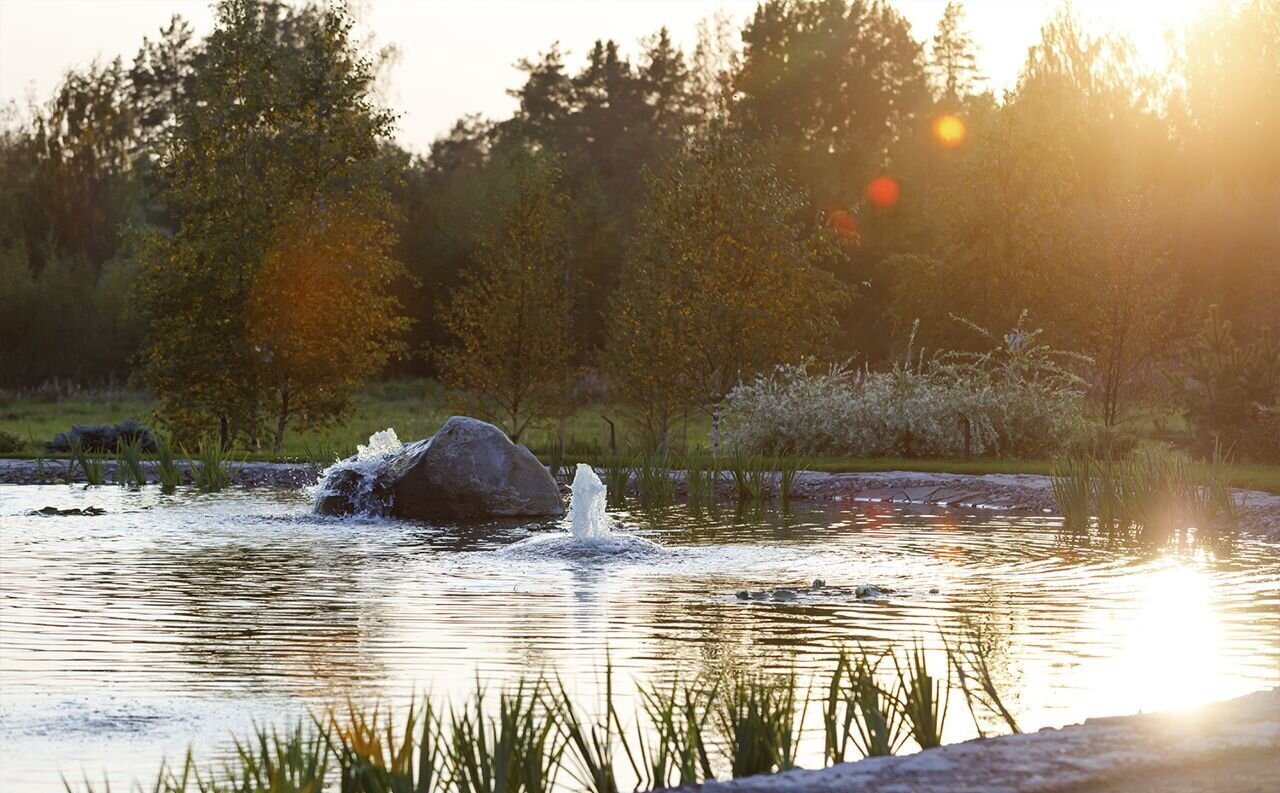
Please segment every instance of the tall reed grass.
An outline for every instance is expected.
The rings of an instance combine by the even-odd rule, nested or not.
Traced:
[[[1056,460],[1051,473],[1052,490],[1063,519],[1063,529],[1071,534],[1087,535],[1092,529],[1107,537],[1151,544],[1164,543],[1194,527],[1198,537],[1213,537],[1233,530],[1239,518],[1239,505],[1231,490],[1226,459],[1219,447],[1209,461],[1199,463],[1180,455],[1148,449],[1118,460],[1109,456],[1084,455]]]
[[[457,705],[441,708],[429,697],[416,701],[401,718],[382,707],[333,709],[284,731],[259,728],[237,747],[226,768],[204,769],[190,761],[161,769],[155,789],[167,793],[291,793],[339,790],[348,793],[544,793],[553,789],[563,773],[571,779],[570,789],[607,793],[702,784],[723,770],[736,778],[796,768],[809,704],[822,708],[823,758],[828,765],[852,759],[854,752],[868,757],[894,755],[911,739],[924,750],[942,744],[952,675],[935,676],[928,667],[922,643],[916,642],[902,654],[840,651],[833,672],[803,690],[797,672],[770,675],[738,668],[638,689],[640,704],[633,724],[621,719],[611,665],[606,666],[603,700],[594,710],[582,710],[560,678],[529,677],[497,695],[496,705],[478,682],[474,693]],[[999,700],[980,640],[944,642],[952,669],[1017,731],[1017,723]]]
[[[143,437],[135,434],[129,442],[122,439],[117,441],[117,455],[116,476],[119,486],[130,488],[139,488],[146,484],[147,478],[142,462],[142,453]]]
[[[232,484],[240,466],[234,466],[226,452],[218,442],[207,441],[200,444],[195,460],[188,459],[188,467],[191,478],[196,487],[207,493],[223,491]]]

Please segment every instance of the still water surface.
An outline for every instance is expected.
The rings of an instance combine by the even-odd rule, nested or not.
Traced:
[[[191,743],[204,758],[229,750],[229,736],[259,724],[287,724],[310,710],[353,699],[407,705],[414,691],[459,698],[483,679],[491,689],[545,668],[560,672],[586,705],[596,701],[606,657],[618,672],[624,708],[635,701],[630,685],[732,664],[825,673],[841,644],[895,649],[921,637],[942,670],[940,630],[955,635],[976,623],[994,644],[991,666],[1024,730],[1064,724],[1092,716],[1186,707],[1280,684],[1280,547],[1243,540],[1230,553],[1187,548],[1155,552],[1063,542],[1053,518],[854,503],[694,514],[679,506],[663,513],[616,513],[633,531],[664,546],[658,555],[601,559],[550,558],[518,542],[552,528],[507,526],[461,529],[392,521],[366,522],[316,517],[298,493],[241,490],[212,496],[62,486],[0,487],[0,789],[15,793],[61,789],[60,778],[108,780],[116,791],[152,777],[163,758],[179,759]],[[830,587],[787,602],[742,602],[737,590],[806,585],[816,577]],[[975,728],[958,699],[948,719],[948,741],[972,737]],[[27,514],[42,507],[104,507],[104,515],[65,517]],[[886,598],[859,601],[847,590],[862,583],[895,590]],[[814,765],[822,753],[819,733],[802,760]]]

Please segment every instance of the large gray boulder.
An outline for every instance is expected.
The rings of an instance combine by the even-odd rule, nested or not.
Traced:
[[[367,464],[336,465],[318,489],[316,510],[325,514],[392,514],[402,518],[462,520],[491,518],[558,517],[565,513],[556,482],[535,456],[524,447],[512,443],[500,428],[472,418],[457,416],[450,418],[433,437],[412,443],[371,470]]]
[[[392,510],[395,515],[408,518],[437,518],[538,517],[563,515],[564,511],[557,484],[546,468],[523,446],[512,443],[500,428],[472,418],[456,416],[450,418],[432,438],[411,444],[392,466]]]

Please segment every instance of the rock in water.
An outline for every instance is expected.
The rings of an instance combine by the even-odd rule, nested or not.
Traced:
[[[559,517],[565,513],[556,483],[545,467],[524,447],[512,443],[503,431],[493,425],[471,418],[454,416],[431,438],[411,444],[388,466],[393,515],[416,519],[442,518],[461,519],[497,517]]]

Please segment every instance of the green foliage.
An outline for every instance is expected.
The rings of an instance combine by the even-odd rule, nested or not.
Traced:
[[[234,482],[238,469],[234,467],[222,445],[209,439],[199,445],[195,458],[187,460],[190,478],[197,488],[206,493],[219,492],[227,488]]]
[[[143,438],[138,434],[127,440],[121,439],[117,441],[117,451],[116,474],[118,482],[122,487],[139,488],[146,484],[147,476],[142,463],[142,454]]]
[[[451,786],[460,793],[546,793],[552,789],[564,746],[558,739],[557,722],[543,706],[543,681],[530,684],[522,680],[515,690],[500,693],[496,718],[484,712],[483,693],[478,690],[473,702],[450,714],[450,735],[447,747]]]
[[[105,482],[105,475],[102,455],[95,453],[90,453],[85,450],[78,435],[72,435],[69,440],[71,458],[67,465],[65,476],[68,483],[72,481],[75,466],[79,466],[85,477],[86,483],[91,486],[102,486]]]
[[[675,500],[675,483],[671,475],[671,460],[669,455],[664,453],[640,455],[632,467],[636,477],[638,497],[643,505],[651,507],[660,507],[670,505]]]
[[[174,456],[174,449],[171,439],[163,434],[156,438],[157,444],[156,471],[161,487],[161,492],[165,494],[171,494],[175,492],[178,485],[182,484],[185,475]]]
[[[737,383],[781,361],[795,360],[824,349],[835,328],[834,312],[845,292],[817,263],[830,249],[828,235],[796,220],[804,205],[799,192],[786,187],[762,148],[746,143],[725,130],[716,130],[707,140],[695,143],[687,154],[673,159],[648,182],[647,198],[610,312],[609,368],[625,398],[640,411],[659,447],[665,447],[669,423],[683,407],[697,407],[712,413],[712,454],[718,453],[718,405]]]
[[[26,451],[29,448],[28,443],[16,435],[6,431],[0,430],[0,454],[9,454]]]
[[[1212,306],[1181,367],[1168,373],[1200,448],[1208,452],[1217,444],[1240,445],[1252,451],[1256,448],[1261,462],[1280,461],[1280,441],[1272,433],[1269,446],[1266,439],[1275,422],[1270,420],[1274,405],[1280,405],[1280,344],[1275,341],[1268,329],[1263,329],[1258,338],[1243,348],[1235,339],[1230,321],[1223,319],[1217,306]],[[1261,434],[1262,442],[1254,440]]]
[[[900,662],[897,655],[892,656],[898,683],[895,695],[896,701],[911,736],[922,749],[930,749],[941,745],[950,691],[949,678],[936,678],[929,673],[924,648],[918,641],[909,650],[904,660]]]
[[[887,687],[878,681],[883,656],[840,651],[833,674],[821,685],[802,693],[798,673],[767,675],[734,669],[638,688],[644,721],[625,726],[618,711],[612,666],[606,666],[603,699],[594,718],[576,704],[562,679],[524,678],[499,696],[496,711],[488,708],[482,686],[444,716],[430,697],[412,705],[397,725],[390,709],[348,705],[282,731],[258,727],[247,741],[235,741],[236,752],[219,772],[207,773],[193,763],[191,752],[179,768],[162,767],[154,789],[168,793],[299,793],[338,789],[352,793],[545,793],[556,788],[560,772],[571,775],[575,788],[596,793],[622,793],[624,775],[631,775],[637,791],[698,784],[713,780],[721,760],[736,777],[794,769],[807,708],[812,700],[822,706],[825,762],[842,762],[851,746],[867,757],[892,755],[913,735],[924,749],[940,742],[951,678],[932,678],[918,642],[901,662],[894,656],[896,681]],[[943,642],[971,705],[990,707],[1017,733],[1016,721],[999,699],[986,658],[992,650],[972,631],[968,643]]]
[[[267,417],[274,416],[276,448],[291,418],[317,426],[339,419],[349,406],[350,388],[385,362],[389,342],[403,325],[385,291],[398,270],[389,253],[395,237],[384,224],[391,213],[380,156],[381,141],[391,132],[393,116],[370,103],[373,67],[350,43],[351,20],[342,6],[290,8],[251,0],[222,0],[191,86],[179,108],[164,162],[164,200],[179,224],[175,235],[147,232],[137,239],[142,266],[136,300],[149,329],[137,376],[161,398],[160,416],[179,437],[189,439],[216,431],[222,447],[239,437],[251,448],[259,446]]]
[[[1220,446],[1208,462],[1197,463],[1184,456],[1147,449],[1124,458],[1085,455],[1063,458],[1055,463],[1051,475],[1055,499],[1064,519],[1064,529],[1072,534],[1087,535],[1091,525],[1105,536],[1131,539],[1150,544],[1162,543],[1188,528],[1195,528],[1203,538],[1233,529],[1238,519],[1239,504],[1232,492],[1231,471]]]
[[[713,716],[728,754],[733,778],[788,770],[794,767],[807,699],[802,703],[797,702],[797,682],[794,675],[774,677],[738,671],[730,674],[717,701]]]
[[[517,443],[531,423],[565,413],[565,395],[571,375],[574,352],[571,324],[569,287],[576,275],[566,267],[567,214],[558,171],[547,161],[529,158],[517,166],[519,175],[510,195],[504,197],[494,213],[496,219],[481,232],[477,270],[464,280],[444,309],[444,322],[454,342],[437,352],[447,385],[464,392],[471,410],[500,424]]]

